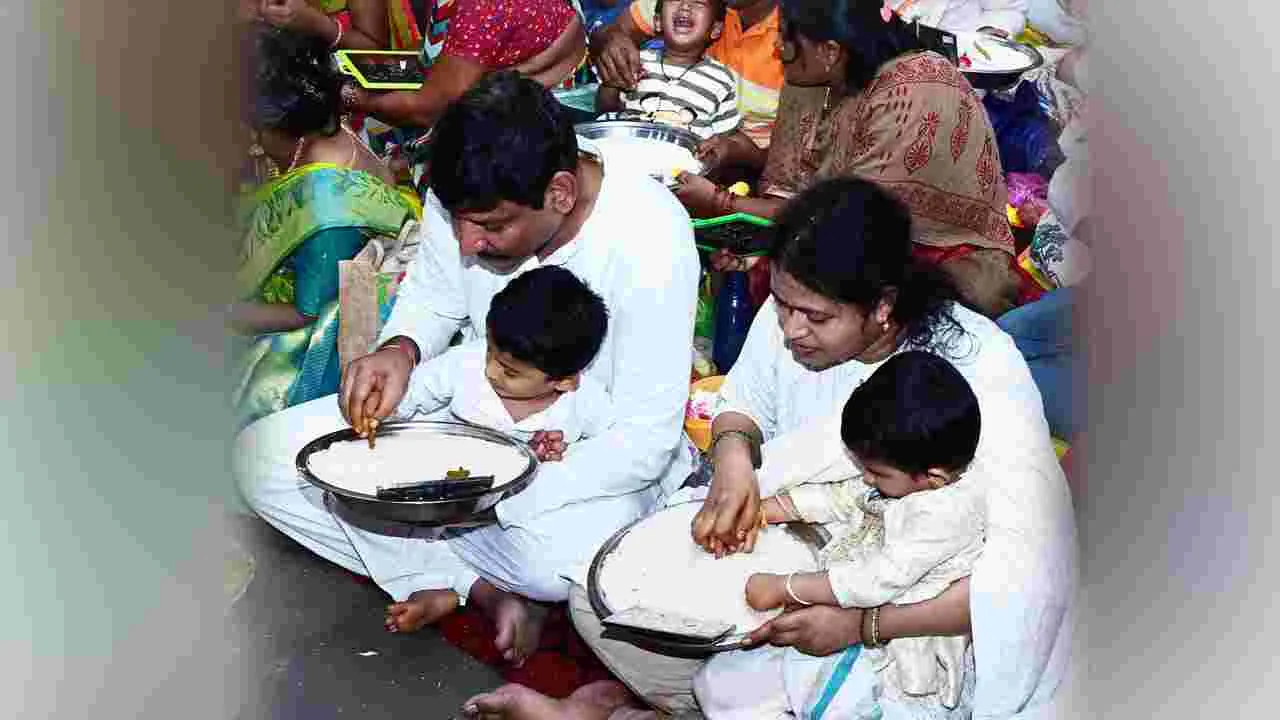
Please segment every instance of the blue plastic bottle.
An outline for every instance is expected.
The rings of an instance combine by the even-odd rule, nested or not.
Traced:
[[[740,353],[753,319],[754,309],[749,295],[747,273],[741,271],[725,272],[723,284],[717,297],[715,327],[713,341],[713,361],[720,373],[727,373],[736,361]]]

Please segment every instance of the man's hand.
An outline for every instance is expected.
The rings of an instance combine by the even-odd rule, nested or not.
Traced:
[[[746,599],[749,606],[758,611],[764,611],[784,606],[787,602],[787,596],[785,588],[786,575],[782,575],[763,573],[754,573],[749,578],[746,585]]]
[[[388,416],[396,409],[405,395],[414,364],[410,349],[402,345],[386,347],[352,362],[343,373],[339,398],[340,409],[350,425],[360,431],[367,427],[371,419],[379,420]],[[411,343],[406,339],[400,338],[398,343]]]
[[[795,648],[805,654],[821,657],[834,654],[861,642],[862,610],[857,608],[844,609],[832,606],[816,605],[789,611],[762,626],[748,636],[747,645],[754,646],[767,642],[775,646]]]
[[[563,431],[551,430],[549,431],[536,431],[528,443],[540,462],[562,461],[564,453],[567,449],[567,445],[564,441]]]

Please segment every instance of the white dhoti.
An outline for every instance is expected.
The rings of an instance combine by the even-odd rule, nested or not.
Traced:
[[[266,521],[318,555],[353,572],[367,576],[398,602],[419,590],[452,589],[465,601],[473,583],[482,577],[499,588],[536,601],[555,602],[567,600],[571,569],[589,560],[595,549],[619,528],[643,514],[651,503],[651,494],[641,493],[574,504],[539,516],[519,526],[491,526],[466,530],[444,530],[370,520],[347,513],[321,490],[298,476],[294,457],[308,441],[346,427],[334,395],[282,410],[251,425],[239,435],[234,451],[235,471],[246,502]],[[536,492],[537,479],[525,492]]]

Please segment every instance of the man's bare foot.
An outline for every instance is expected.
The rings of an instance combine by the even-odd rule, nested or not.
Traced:
[[[522,685],[508,684],[490,693],[477,696],[467,701],[462,708],[467,717],[485,720],[607,720],[615,710],[628,704],[631,696],[622,685],[613,681],[601,681],[582,687],[564,700],[552,699]]]
[[[474,583],[469,596],[489,618],[496,628],[494,643],[504,659],[517,667],[522,666],[525,661],[537,648],[547,611],[544,606],[499,589],[487,581],[482,579]]]
[[[421,590],[413,593],[403,602],[391,604],[386,608],[385,621],[386,629],[391,632],[412,632],[435,623],[458,608],[460,604],[460,597],[453,590]]]

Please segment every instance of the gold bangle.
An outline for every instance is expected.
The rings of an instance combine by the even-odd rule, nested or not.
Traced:
[[[879,617],[880,607],[869,609],[870,623],[870,630],[869,637],[863,639],[864,647],[871,648],[877,648],[882,647],[883,643],[881,643],[879,636]]]

